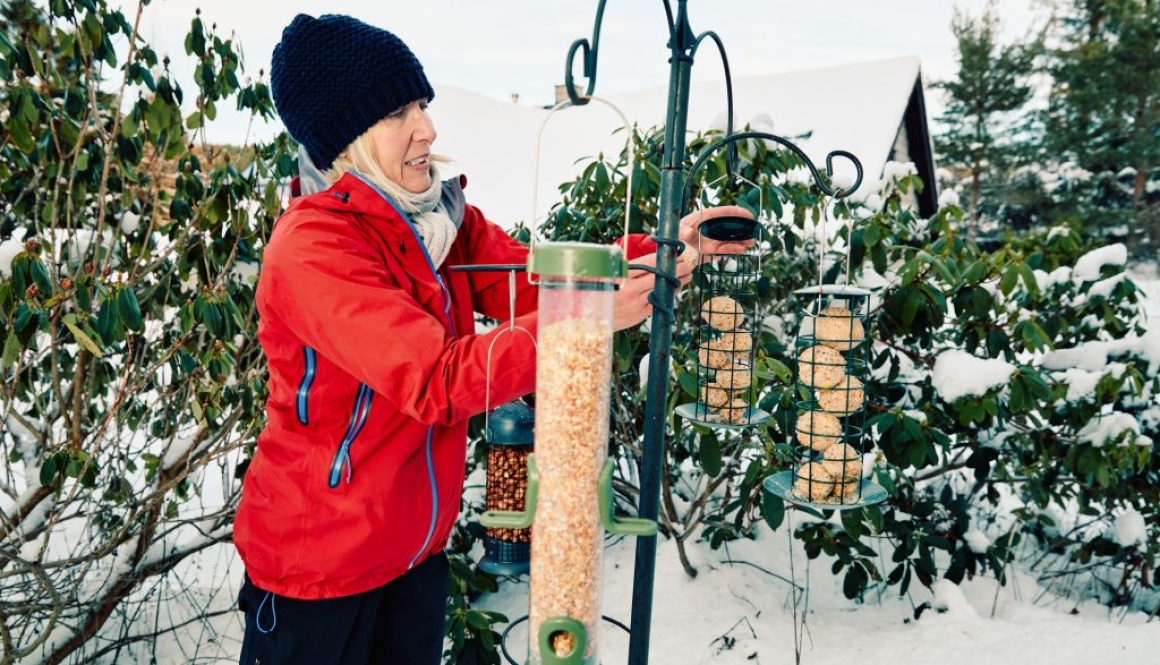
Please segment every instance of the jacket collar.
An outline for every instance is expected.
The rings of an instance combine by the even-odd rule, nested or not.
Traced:
[[[381,233],[390,238],[408,237],[412,235],[408,219],[389,197],[358,175],[348,172],[326,190],[294,200],[291,206],[302,206],[340,215],[357,215],[373,225]]]

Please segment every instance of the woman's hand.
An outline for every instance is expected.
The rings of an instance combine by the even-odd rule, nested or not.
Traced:
[[[654,288],[656,277],[651,272],[630,269],[628,277],[617,292],[614,299],[614,316],[613,325],[615,330],[619,331],[639,324],[652,313],[652,304],[647,300]],[[695,266],[693,262],[677,260],[676,275],[680,279],[682,286],[691,280],[692,271]],[[656,265],[656,253],[632,259],[632,264]]]
[[[703,221],[719,217],[732,216],[753,219],[753,215],[747,209],[737,206],[723,206],[707,208],[693,212],[680,219],[679,238],[694,250],[698,248],[699,226]],[[754,244],[754,240],[731,242],[718,241],[701,236],[699,240],[699,245],[701,254],[700,261],[704,262],[704,255],[715,254],[741,254]]]

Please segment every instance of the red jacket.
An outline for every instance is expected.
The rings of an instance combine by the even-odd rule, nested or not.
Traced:
[[[448,267],[468,263],[525,263],[528,250],[462,200],[461,181],[445,183],[445,201],[462,224],[444,265],[435,270],[413,226],[378,189],[349,173],[326,191],[294,200],[276,225],[264,253],[258,286],[259,340],[270,367],[267,421],[245,478],[233,536],[250,577],[258,587],[288,597],[314,599],[346,596],[382,586],[445,547],[458,514],[465,467],[467,419],[485,409],[485,371],[488,348],[494,339],[490,404],[495,407],[534,389],[535,346],[525,334],[503,334],[504,325],[484,334],[474,334],[474,311],[503,321],[509,316],[508,274],[451,272]],[[517,324],[536,335],[536,291],[521,274],[517,280]],[[656,250],[650,240],[635,235],[630,241],[630,256]]]

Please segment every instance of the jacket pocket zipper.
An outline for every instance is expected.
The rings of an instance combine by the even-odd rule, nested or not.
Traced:
[[[353,471],[353,463],[350,457],[350,449],[365,424],[370,412],[373,392],[368,386],[360,383],[347,430],[333,459],[329,475],[328,484],[331,489],[337,488],[342,480],[344,468],[346,483],[351,483]]]
[[[424,542],[408,564],[408,571],[412,568],[429,546],[435,530],[438,512],[439,496],[432,455],[432,438],[434,430],[434,424],[428,427],[425,450],[429,483],[432,496],[432,508],[428,530]]]
[[[309,425],[308,408],[309,392],[315,377],[317,366],[315,350],[308,346],[303,346],[304,362],[304,368],[303,375],[296,394],[296,409],[298,421],[304,425]]]

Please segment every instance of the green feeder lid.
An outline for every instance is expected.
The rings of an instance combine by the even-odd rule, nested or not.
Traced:
[[[488,415],[488,425],[486,435],[487,443],[494,445],[532,445],[534,440],[533,436],[534,424],[534,410],[521,401],[515,401],[499,406]]]
[[[559,277],[624,278],[627,274],[627,263],[619,246],[576,242],[544,242],[535,245],[528,257],[528,272],[539,275]]]

